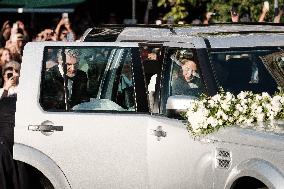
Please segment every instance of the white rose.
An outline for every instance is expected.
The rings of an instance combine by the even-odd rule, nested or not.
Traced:
[[[245,122],[247,124],[250,126],[251,126],[253,121],[255,120],[251,119],[246,119]]]
[[[239,103],[238,105],[237,103],[236,108],[239,112],[243,112],[244,109],[243,108]]]
[[[269,111],[273,110],[272,109],[272,108],[271,104],[267,104],[269,103],[265,104],[265,108]]]
[[[216,112],[216,117],[218,118],[222,118],[221,117],[223,113],[223,111],[222,110],[218,110],[217,114]]]
[[[234,122],[234,118],[233,117],[229,117],[229,119],[228,119],[230,123],[233,123]]]
[[[240,114],[241,113],[237,110],[236,110],[233,115],[235,116],[233,117],[238,117]]]
[[[216,127],[218,124],[218,122],[214,117],[210,116],[207,120],[207,124],[213,126],[211,127]]]
[[[262,97],[265,98],[269,98],[270,100],[270,95],[266,92],[262,92]]]
[[[214,100],[210,99],[208,102],[210,107],[214,107],[215,105],[215,104]]]
[[[263,112],[263,110],[262,106],[258,106],[256,110],[256,113],[259,114]]]
[[[265,115],[261,113],[257,114],[257,118],[256,116],[257,122],[263,122],[264,121],[264,117]]]
[[[238,99],[245,99],[247,94],[246,92],[241,91],[237,96]]]
[[[221,96],[218,94],[217,94],[213,96],[212,99],[213,101],[218,102],[221,100]]]
[[[222,114],[223,120],[227,120],[228,118],[228,117],[226,114]]]
[[[233,100],[233,96],[230,92],[226,92],[226,101],[228,102],[232,100]]]
[[[257,101],[258,101],[262,100],[262,96],[258,94],[255,96],[255,97]]]
[[[222,105],[221,103],[221,108],[226,111],[228,111],[230,106],[228,104],[224,103]]]
[[[284,104],[284,98],[282,97],[281,96],[280,103],[283,104]]]

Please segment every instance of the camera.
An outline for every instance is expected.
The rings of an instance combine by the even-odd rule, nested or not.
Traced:
[[[13,78],[13,73],[7,73],[7,77],[9,80],[12,76]]]

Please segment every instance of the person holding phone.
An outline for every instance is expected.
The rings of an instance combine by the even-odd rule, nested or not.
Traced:
[[[3,68],[2,71],[3,80],[4,80],[3,88],[0,89],[0,99],[7,97],[16,96],[17,92],[17,87],[20,75],[20,65],[18,62],[14,61],[9,61],[11,62],[6,63]]]
[[[57,26],[55,30],[55,32],[57,36],[57,40],[60,41],[75,41],[75,34],[72,28],[71,23],[68,16],[68,13],[62,13],[62,17]]]
[[[269,2],[268,1],[264,1],[261,14],[259,17],[258,23],[259,22],[265,22],[265,18],[267,15],[269,11]]]
[[[0,188],[7,189],[17,189],[21,188],[18,181],[18,174],[13,157],[14,134],[15,118],[16,105],[17,95],[17,90],[18,82],[20,74],[20,64],[15,61],[11,61],[6,63],[3,68],[2,73],[4,80],[4,86],[0,90]]]

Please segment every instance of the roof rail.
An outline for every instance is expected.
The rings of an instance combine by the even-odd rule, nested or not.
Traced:
[[[96,27],[101,27],[116,28],[135,27],[139,27],[158,28],[168,28],[168,29],[177,27],[192,27],[199,26],[197,27],[203,26],[205,27],[213,25],[213,26],[216,25],[259,25],[278,26],[284,26],[284,23],[280,23],[264,22],[227,22],[223,23],[219,23],[201,24],[163,24],[159,25],[153,24],[115,24],[103,24]]]
[[[152,24],[148,25],[142,24],[128,25],[122,24],[105,24],[97,26],[98,27],[89,28],[84,34],[81,41],[107,41],[112,42],[116,41],[118,36],[124,29],[129,27],[146,28],[157,28],[168,29],[171,33],[175,35],[179,32],[183,32],[178,29],[189,29],[197,27],[197,30],[193,30],[188,34],[195,35],[219,35],[220,33],[227,34],[235,34],[233,33],[239,34],[262,33],[284,33],[284,29],[283,28],[284,24],[273,23],[253,22],[247,22],[249,23],[241,22],[236,23],[215,23],[207,25],[203,24],[199,25],[187,25],[189,24],[181,25],[171,25],[167,24],[159,25]],[[266,26],[268,27],[261,27]],[[187,32],[189,31],[184,31]]]

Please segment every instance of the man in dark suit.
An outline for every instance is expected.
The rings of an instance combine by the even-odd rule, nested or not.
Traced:
[[[62,54],[60,51],[58,54],[58,65],[54,66],[48,70],[45,74],[45,79],[42,91],[42,104],[45,109],[68,109],[74,106],[83,102],[88,101],[87,86],[87,76],[85,72],[78,69],[79,57],[79,51],[76,49],[65,49],[65,56],[66,58],[64,63],[62,60]],[[64,73],[64,65],[66,69],[66,76]],[[63,78],[66,77],[66,80]]]

